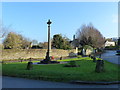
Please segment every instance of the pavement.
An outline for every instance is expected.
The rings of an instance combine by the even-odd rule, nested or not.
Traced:
[[[55,82],[48,81],[36,80],[26,79],[22,78],[10,77],[3,76],[2,79],[2,88],[119,88],[120,84],[105,85],[99,85],[85,84],[78,84],[80,85],[76,84],[65,83]]]

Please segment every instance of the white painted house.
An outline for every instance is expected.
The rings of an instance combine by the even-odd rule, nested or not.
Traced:
[[[108,46],[115,46],[115,42],[113,41],[108,41],[108,39],[105,43],[105,47]]]

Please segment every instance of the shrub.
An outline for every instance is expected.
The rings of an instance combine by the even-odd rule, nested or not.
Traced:
[[[70,60],[69,65],[74,66],[76,65],[76,62],[75,61],[71,61]]]
[[[69,63],[63,66],[66,67],[79,67],[79,65],[77,65],[75,61],[69,61]]]

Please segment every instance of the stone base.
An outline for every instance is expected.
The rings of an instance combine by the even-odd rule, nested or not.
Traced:
[[[104,71],[104,61],[102,60],[97,60],[96,65],[95,72],[99,73]]]
[[[54,61],[50,61],[45,59],[38,63],[39,64],[52,64],[59,63],[61,62]]]

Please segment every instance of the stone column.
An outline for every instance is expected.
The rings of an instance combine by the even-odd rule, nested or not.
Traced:
[[[51,49],[51,45],[50,32],[50,24],[48,24],[48,50],[50,53]]]
[[[48,25],[48,47],[46,55],[46,63],[49,63],[50,59],[50,56],[51,46],[50,33],[50,24],[52,23],[49,19],[47,23]]]

